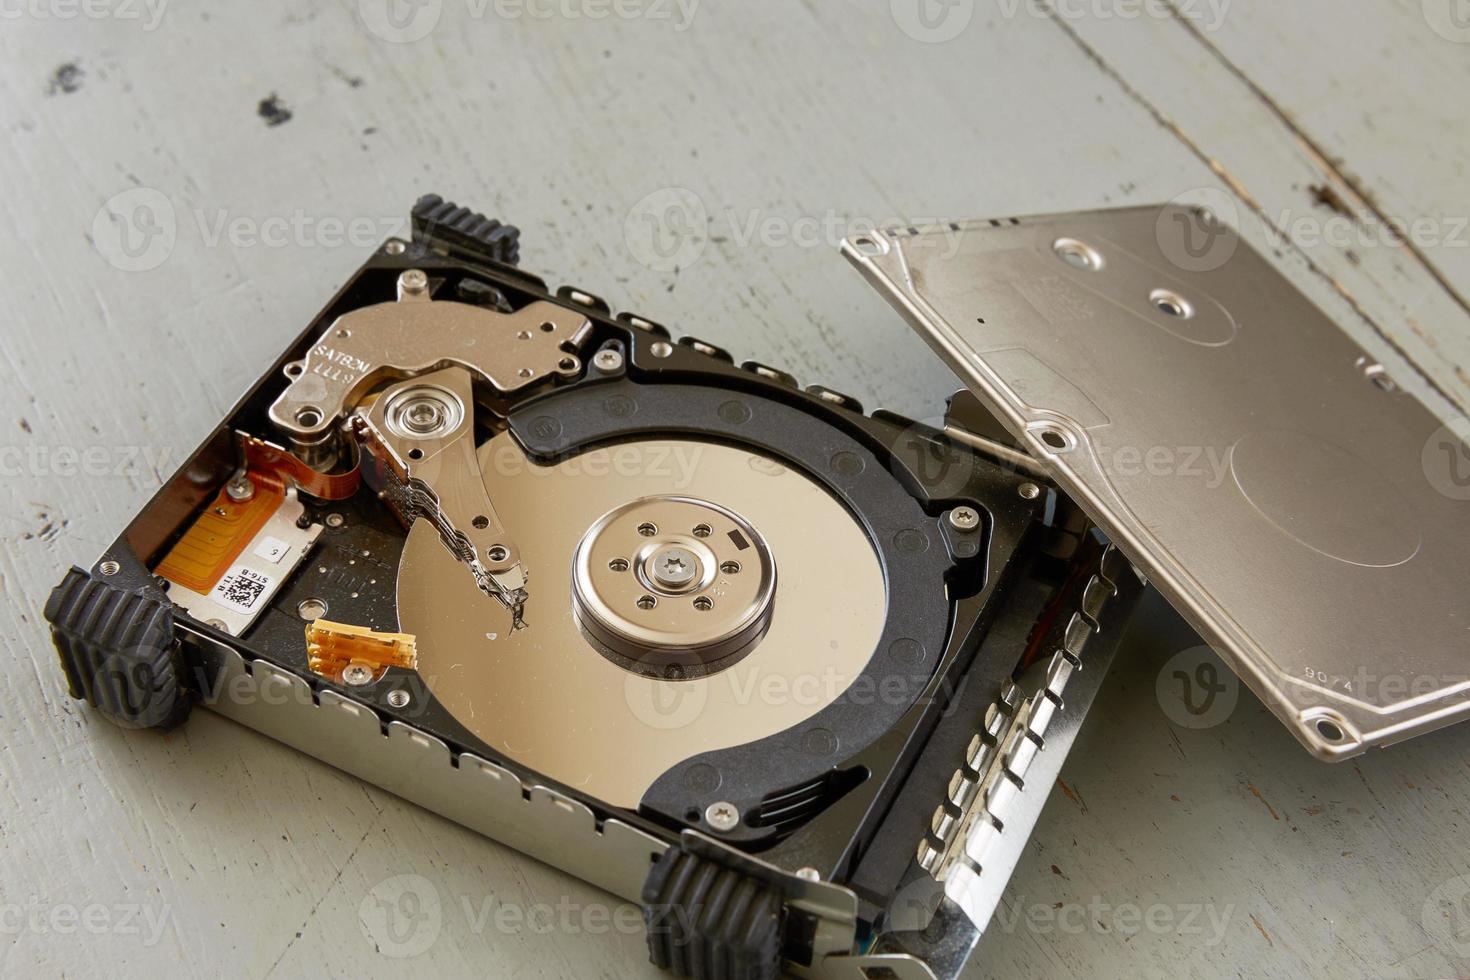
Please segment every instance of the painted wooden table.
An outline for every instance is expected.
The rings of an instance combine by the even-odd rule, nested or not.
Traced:
[[[651,976],[635,909],[203,712],[171,736],[119,732],[67,698],[39,612],[64,566],[90,560],[380,238],[400,230],[410,200],[433,190],[521,224],[524,266],[731,349],[913,417],[936,417],[955,381],[834,253],[838,239],[863,226],[1191,199],[1219,209],[1414,391],[1449,415],[1470,405],[1470,231],[1466,231],[1470,14],[1462,0],[897,0],[862,4],[638,0],[265,0],[234,4],[153,0],[0,0],[0,205],[6,310],[0,334],[0,571],[5,649],[0,707],[0,973],[17,976]],[[1171,660],[1197,643],[1159,601],[1143,614],[1046,811],[970,976],[1449,976],[1470,972],[1470,849],[1465,846],[1470,728],[1442,733],[1332,768],[1312,761],[1253,697],[1226,683],[1205,729],[1182,726]]]

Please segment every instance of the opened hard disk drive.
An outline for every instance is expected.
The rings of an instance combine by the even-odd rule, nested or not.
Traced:
[[[171,729],[205,706],[641,906],[653,964],[688,977],[955,977],[984,931],[1147,582],[1168,596],[1316,755],[1337,759],[1459,719],[1470,679],[1393,696],[1371,678],[1412,669],[1457,678],[1470,640],[1459,588],[1470,568],[1470,506],[1457,468],[1465,445],[1231,232],[1196,211],[1153,208],[871,233],[848,241],[844,253],[965,380],[940,426],[920,424],[723,350],[517,268],[517,229],[430,195],[413,206],[413,238],[384,242],[94,565],[69,571],[45,609],[71,692],[124,727]],[[1231,256],[1215,264],[1170,260],[1172,232],[1220,236]]]

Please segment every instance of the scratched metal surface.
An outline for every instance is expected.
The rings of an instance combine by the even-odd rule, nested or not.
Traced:
[[[66,699],[38,614],[64,565],[91,559],[420,192],[434,190],[522,224],[524,265],[735,351],[916,417],[935,416],[953,381],[833,252],[838,237],[867,223],[1015,214],[1191,197],[1222,209],[1407,385],[1449,412],[1470,404],[1470,237],[1463,228],[1470,31],[1450,0],[1394,0],[1347,12],[1330,0],[1176,0],[1173,7],[1058,0],[1062,17],[1017,0],[960,0],[920,18],[913,3],[735,4],[610,4],[431,1],[390,22],[378,0],[194,5],[34,0],[0,6],[0,207],[7,318],[0,336],[0,431],[4,684],[0,692],[0,970],[9,975],[516,975],[650,976],[635,915],[576,882],[207,714],[166,738],[118,732]],[[1470,968],[1470,865],[1464,845],[1470,728],[1437,735],[1336,768],[1315,764],[1252,698],[1188,654],[1195,641],[1157,607],[1144,616],[1048,809],[969,976],[1464,975]],[[1405,244],[1382,232],[1389,218],[1428,222]]]

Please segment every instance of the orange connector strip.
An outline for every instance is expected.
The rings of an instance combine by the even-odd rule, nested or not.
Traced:
[[[308,664],[311,670],[320,676],[335,680],[340,679],[348,665],[359,665],[370,669],[375,678],[389,667],[417,669],[416,638],[411,634],[377,632],[363,627],[318,620],[307,624],[306,637]]]

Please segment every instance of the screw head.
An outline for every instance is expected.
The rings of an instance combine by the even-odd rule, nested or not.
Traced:
[[[656,553],[650,563],[650,571],[655,582],[661,586],[671,589],[678,589],[686,587],[698,577],[701,571],[699,559],[694,553],[685,548],[670,546]]]
[[[229,499],[238,503],[247,502],[254,498],[256,490],[252,481],[246,475],[242,474],[230,480],[226,486],[226,493]]]
[[[722,801],[711,804],[705,811],[705,821],[711,829],[721,832],[728,832],[738,828],[740,820],[740,813],[737,807],[731,803]]]
[[[820,872],[815,868],[807,866],[800,869],[795,873],[797,878],[806,881],[816,882],[821,880]]]
[[[593,361],[595,366],[600,370],[606,372],[615,372],[622,369],[623,363],[623,356],[615,349],[604,349],[595,355]]]
[[[660,358],[665,358],[670,356],[673,352],[673,346],[665,341],[657,341],[652,344],[649,349],[651,354],[655,357]]]
[[[1041,493],[1040,487],[1033,483],[1028,482],[1021,485],[1018,489],[1019,495],[1024,499],[1029,500],[1033,500],[1039,497]]]
[[[961,506],[952,510],[949,515],[949,523],[955,530],[967,532],[975,530],[980,524],[980,516],[977,510],[968,506]]]
[[[343,682],[350,686],[364,686],[372,681],[374,673],[370,668],[362,664],[349,664],[343,669],[342,676]]]
[[[345,523],[345,518],[340,513],[333,513],[328,515],[325,521],[327,527],[335,529],[342,527]]]
[[[385,246],[385,252],[390,255],[395,256],[401,255],[406,251],[406,247],[405,243],[399,240],[391,240]]]
[[[406,293],[417,294],[425,292],[428,287],[428,277],[424,271],[416,269],[409,269],[400,274],[398,282],[401,290]]]

